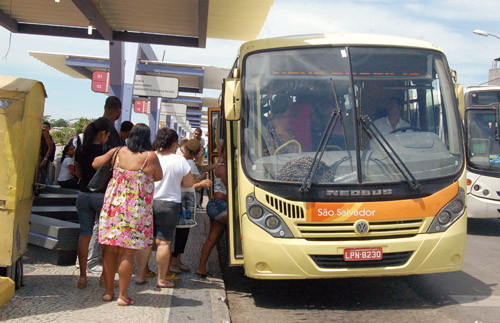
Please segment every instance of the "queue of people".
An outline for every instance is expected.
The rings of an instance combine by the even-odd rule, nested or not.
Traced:
[[[82,290],[88,286],[87,271],[89,248],[93,249],[91,241],[95,223],[98,223],[98,242],[102,249],[103,264],[100,285],[106,287],[102,297],[103,301],[115,300],[121,307],[136,303],[127,293],[134,271],[134,264],[137,268],[136,284],[144,284],[148,277],[156,276],[156,288],[173,288],[176,273],[190,270],[181,260],[189,233],[189,225],[179,225],[180,217],[184,220],[186,215],[194,213],[196,205],[194,191],[199,188],[211,186],[212,182],[201,175],[215,169],[215,196],[206,207],[212,222],[209,236],[203,248],[199,266],[195,274],[201,277],[207,277],[206,262],[213,247],[223,231],[227,220],[227,202],[224,203],[227,185],[223,158],[218,165],[195,165],[201,150],[199,139],[187,140],[177,155],[179,137],[173,129],[163,128],[159,130],[153,143],[150,142],[150,128],[144,124],[134,124],[125,140],[114,128],[113,123],[121,114],[121,103],[117,97],[109,97],[106,101],[104,116],[92,122],[85,128],[82,144],[75,148],[72,140],[63,151],[63,175],[58,178],[61,185],[77,184],[79,191],[76,204],[80,227],[80,235],[78,245],[78,262],[80,274],[76,285]],[[107,163],[112,163],[113,174],[106,188],[99,191],[89,190],[88,185],[98,168]],[[150,272],[147,265],[154,245],[156,245],[157,274]],[[116,298],[114,289],[118,284],[119,292]],[[175,249],[171,248],[171,241],[175,241]],[[118,271],[118,283],[114,280]]]

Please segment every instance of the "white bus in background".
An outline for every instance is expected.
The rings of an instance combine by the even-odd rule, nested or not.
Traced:
[[[495,218],[500,217],[500,121],[500,86],[468,86],[465,91],[465,104],[464,123],[466,132],[467,192],[468,217],[475,218]]]

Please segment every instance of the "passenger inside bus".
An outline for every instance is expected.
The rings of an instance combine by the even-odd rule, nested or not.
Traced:
[[[394,96],[389,98],[386,108],[387,116],[378,119],[373,122],[373,125],[384,135],[389,134],[395,130],[398,129],[410,127],[409,123],[402,119],[400,115],[403,108],[403,100],[399,97]]]
[[[299,152],[299,145],[295,143],[289,121],[290,115],[291,97],[286,94],[281,94],[274,97],[271,103],[270,120],[267,124],[267,133],[264,137],[266,143],[270,154],[283,153]]]

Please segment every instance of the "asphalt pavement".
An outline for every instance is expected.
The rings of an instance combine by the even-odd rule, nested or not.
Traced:
[[[179,274],[180,279],[175,281],[175,288],[159,289],[155,287],[156,279],[151,277],[145,285],[135,285],[133,276],[129,289],[129,296],[137,302],[132,306],[117,306],[116,301],[106,302],[100,300],[105,289],[99,286],[99,273],[88,274],[88,287],[82,290],[77,288],[78,270],[77,266],[56,266],[43,261],[32,246],[28,244],[28,251],[24,257],[24,286],[15,292],[15,296],[0,309],[0,321],[13,322],[157,322],[230,322],[225,290],[218,259],[217,250],[213,249],[208,265],[209,271],[214,274],[214,278],[199,278],[194,274],[209,227],[209,220],[205,213],[199,212],[196,217],[197,225],[191,229],[185,253],[182,257],[183,262],[191,268],[191,272]],[[156,272],[155,251],[149,261],[149,267]],[[117,286],[114,295],[118,294]]]

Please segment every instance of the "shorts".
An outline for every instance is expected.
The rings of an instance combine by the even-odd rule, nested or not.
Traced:
[[[218,199],[214,198],[209,201],[206,207],[206,211],[208,216],[212,219],[216,221],[217,221],[225,215],[227,214],[227,207],[228,209],[227,201],[222,199]]]
[[[177,223],[178,221],[179,213],[181,209],[181,203],[174,202],[170,201],[158,200],[153,200],[153,209],[154,231],[154,236],[158,239],[166,241],[172,241]]]
[[[104,201],[104,193],[79,192],[76,203],[76,207],[79,220],[80,228],[80,235],[92,236],[94,224],[99,217]]]

